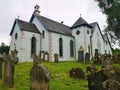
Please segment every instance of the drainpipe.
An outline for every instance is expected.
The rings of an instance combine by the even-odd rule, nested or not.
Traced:
[[[90,42],[91,54],[92,60],[93,58],[93,53],[92,42],[92,36],[90,36]]]
[[[40,34],[40,52],[42,49],[42,34]]]
[[[75,61],[77,61],[76,54],[76,45],[75,36],[74,39],[74,49],[75,47],[74,52]]]

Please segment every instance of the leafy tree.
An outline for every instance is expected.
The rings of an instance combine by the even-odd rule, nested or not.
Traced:
[[[101,9],[103,14],[106,14],[107,18],[107,23],[108,25],[106,29],[105,30],[106,34],[110,36],[111,38],[111,42],[115,44],[118,43],[120,47],[120,0],[94,0],[98,2],[98,5],[100,9]]]
[[[4,44],[6,43],[1,43],[0,48],[0,52],[1,54],[6,53],[8,56],[9,52],[9,48],[11,48],[7,45]]]

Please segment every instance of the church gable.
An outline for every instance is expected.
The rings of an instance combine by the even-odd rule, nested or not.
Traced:
[[[10,33],[11,36],[13,32],[16,24],[18,24],[18,25],[20,29],[21,30],[30,32],[39,33],[40,33],[36,26],[34,24],[27,22],[17,19],[16,19],[13,25],[12,29]]]

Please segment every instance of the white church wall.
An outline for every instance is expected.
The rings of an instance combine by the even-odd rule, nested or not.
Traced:
[[[10,47],[10,51],[15,49],[19,50],[20,46],[22,46],[22,40],[21,39],[22,33],[17,23],[16,23],[11,37]],[[16,40],[15,38],[15,34],[17,34]]]
[[[93,52],[93,57],[95,53],[95,49],[99,49],[98,50],[100,54],[104,54],[105,52],[105,47],[104,40],[101,34],[97,25],[96,24],[95,28],[92,38]],[[100,45],[99,46],[99,44],[100,44]]]
[[[40,46],[40,34],[29,32],[21,30],[20,29],[18,25],[17,23],[14,28],[14,30],[11,37],[10,50],[10,51],[15,49],[15,47],[18,52],[17,56],[18,56],[20,62],[22,62],[29,61],[27,62],[32,61],[31,54],[31,38],[34,36],[35,37],[37,41],[36,42],[36,54],[38,55],[39,54]],[[15,35],[17,32],[17,39],[15,39]]]
[[[46,36],[42,38],[42,43],[41,50],[44,51],[49,51],[49,40],[48,42],[49,38],[48,40],[49,37],[48,32],[45,28],[37,17],[34,17],[32,21],[32,24],[33,22],[41,33],[44,31],[45,35]]]
[[[51,41],[49,45],[52,45],[49,47],[52,47],[48,50],[51,50],[51,56],[50,54],[51,58],[50,56],[51,61],[54,61],[54,55],[55,53],[59,54],[59,38],[62,38],[63,40],[63,57],[60,57],[59,55],[59,61],[70,61],[75,60],[75,56],[74,57],[70,57],[70,40],[73,40],[74,43],[74,38],[70,36],[68,36],[61,34],[50,32],[50,39]],[[75,55],[75,53],[73,54]]]
[[[88,53],[88,47],[90,44],[90,34],[91,36],[90,28],[84,26],[80,26],[80,27],[75,28],[72,30],[72,34],[75,38],[76,52],[76,59],[78,59],[78,52],[81,46],[84,50],[84,55],[87,51]],[[79,30],[80,34],[78,35],[77,33]],[[89,31],[89,34],[87,34],[87,31]]]
[[[24,32],[24,39],[23,37],[22,42],[23,42],[21,48],[20,47],[21,51],[20,49],[21,52],[20,54],[21,56],[20,55],[21,59],[19,60],[25,61],[33,61],[31,54],[31,41],[32,37],[35,37],[36,39],[36,55],[39,55],[40,49],[40,34],[29,32],[24,31],[23,34]],[[22,57],[23,56],[25,57]],[[24,60],[24,59],[25,59],[26,60]]]

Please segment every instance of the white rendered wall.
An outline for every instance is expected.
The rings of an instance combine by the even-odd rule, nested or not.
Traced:
[[[84,50],[84,55],[87,51],[88,53],[88,47],[90,44],[90,38],[91,32],[89,27],[84,26],[80,26],[80,27],[75,28],[72,30],[72,34],[75,38],[76,52],[76,59],[78,59],[78,52],[81,46]],[[78,35],[75,33],[78,31],[80,31],[80,34]],[[89,34],[87,34],[87,30],[89,30]]]
[[[48,53],[49,49],[49,39],[48,30],[45,29],[45,28],[39,19],[35,16],[32,21],[32,23],[33,23],[37,26],[38,30],[42,33],[43,30],[45,32],[45,36],[46,37],[42,38],[41,47],[42,52],[43,51],[47,51]]]
[[[105,54],[105,50],[106,50],[108,54],[110,52],[111,55],[112,53],[112,52],[109,44],[106,45],[106,43],[103,38],[97,25],[93,28],[95,28],[92,38],[93,50],[93,55],[94,57],[95,49],[98,49],[98,39],[100,41],[101,47],[100,54]]]
[[[73,40],[74,43],[74,38],[73,37],[60,34],[52,32],[49,32],[49,37],[51,38],[49,38],[51,41],[49,45],[51,45],[49,50],[51,50],[50,56],[50,60],[53,61],[54,61],[54,55],[55,53],[59,54],[59,38],[62,38],[63,42],[63,57],[60,57],[59,55],[59,61],[71,61],[75,60],[75,51],[74,53],[74,57],[71,57],[70,54],[70,40]]]
[[[31,38],[34,36],[36,39],[36,54],[39,55],[40,47],[40,34],[29,32],[25,31],[21,31],[18,26],[18,24],[16,24],[12,35],[11,37],[10,50],[14,50],[16,46],[17,52],[18,50],[18,55],[17,55],[19,59],[20,62],[27,62],[25,61],[30,62],[32,61],[31,54]],[[15,41],[15,33],[18,33],[18,37]]]

